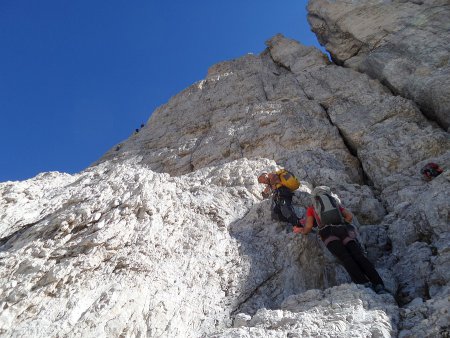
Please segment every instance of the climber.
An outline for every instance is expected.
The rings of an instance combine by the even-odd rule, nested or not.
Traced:
[[[443,172],[443,170],[438,164],[430,162],[431,163],[426,164],[421,170],[421,174],[423,175],[423,179],[427,181],[431,181],[431,180],[439,175]]]
[[[258,176],[258,182],[267,185],[262,192],[263,198],[267,198],[272,194],[272,212],[276,215],[279,220],[288,222],[293,226],[304,226],[300,223],[300,219],[296,214],[292,205],[293,192],[300,187],[300,183],[294,175],[285,169],[282,169],[272,173],[263,173]]]
[[[352,213],[343,207],[338,200],[333,197],[329,188],[324,186],[320,186],[315,188],[312,193],[312,205],[307,208],[306,215],[306,222],[304,227],[293,227],[294,233],[308,234],[316,223],[318,227],[320,237],[329,251],[340,260],[354,283],[359,284],[364,284],[371,287],[378,293],[386,293],[383,281],[371,262],[365,256],[356,238],[356,230],[351,224],[353,217]]]

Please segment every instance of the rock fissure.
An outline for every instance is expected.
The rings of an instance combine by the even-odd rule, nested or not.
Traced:
[[[2,238],[0,238],[0,252],[8,250],[10,248],[4,248],[4,247],[8,242],[10,240],[14,238],[18,238],[30,228],[39,223],[41,220],[38,221],[33,223],[32,223],[24,225],[18,230],[11,234]]]
[[[241,311],[242,306],[245,304],[257,294],[260,290],[262,288],[268,283],[278,276],[278,275],[281,271],[281,269],[279,269],[271,274],[255,287],[245,299],[240,302],[239,303],[231,313],[233,315],[235,315]]]
[[[193,163],[193,159],[196,154],[196,152],[200,147],[200,146],[205,139],[207,138],[208,134],[208,132],[203,134],[197,139],[192,151],[191,152],[189,160],[189,169],[191,172],[195,170],[195,166]],[[208,124],[207,128],[209,131],[211,127],[211,123],[208,119],[207,126]]]
[[[329,52],[334,55],[348,67],[368,74],[372,77],[378,79],[398,95],[415,101],[422,110],[446,131],[450,126],[448,95],[450,85],[448,81],[450,69],[448,66],[442,66],[441,57],[450,53],[449,44],[443,41],[450,41],[450,32],[447,24],[450,13],[450,6],[439,1],[430,1],[417,6],[412,3],[392,3],[386,6],[368,1],[363,1],[352,6],[345,5],[341,2],[334,3],[327,0],[313,0],[308,4],[310,25],[322,44],[326,45]],[[369,48],[360,51],[359,56],[353,59],[347,55],[347,51],[353,40],[328,28],[333,25],[339,30],[349,29],[351,36],[356,36]],[[356,24],[352,26],[348,24],[353,20]],[[338,18],[346,18],[340,22]],[[359,13],[366,13],[362,17]],[[316,17],[320,16],[320,22]]]
[[[328,112],[328,108],[325,105],[321,104],[321,106],[324,110],[325,111],[329,121],[332,126],[336,127],[337,131],[338,129],[339,134],[348,150],[355,158],[357,158],[359,165],[358,169],[361,171],[363,180],[363,184],[371,188],[372,192],[373,192],[375,197],[383,203],[383,201],[380,194],[377,189],[375,189],[373,181],[371,180],[369,176],[364,169],[361,160],[358,156],[358,154],[357,149],[353,148],[350,142],[345,136],[343,132],[338,127],[334,125],[332,120]]]

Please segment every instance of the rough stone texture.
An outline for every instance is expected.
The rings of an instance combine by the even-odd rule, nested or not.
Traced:
[[[101,160],[120,159],[132,156],[142,156],[141,163],[147,165],[155,171],[168,172],[174,175],[183,174],[213,164],[225,163],[238,158],[267,158],[275,160],[279,164],[302,170],[301,176],[314,175],[310,178],[331,183],[331,178],[344,182],[362,182],[358,161],[349,153],[336,128],[329,123],[327,114],[319,104],[308,99],[292,74],[273,62],[269,53],[264,53],[260,56],[250,55],[211,67],[208,73],[208,77],[177,95],[168,103],[155,111],[145,127],[128,141],[121,145],[119,150],[112,149]],[[320,55],[316,49],[317,64],[321,65],[325,63],[324,55]]]
[[[50,214],[56,211],[59,204],[63,204],[65,200],[69,199],[71,195],[71,189],[66,187],[75,181],[74,177],[69,175],[56,172],[46,172],[38,175],[33,179],[22,182],[6,182],[2,184],[0,207],[2,211],[0,215],[0,236],[4,238],[30,224],[34,224],[42,219],[42,215]],[[47,203],[51,199],[58,199],[58,203]],[[7,208],[11,204],[15,205],[15,208]]]
[[[430,183],[420,180],[419,173],[421,166],[430,161],[436,161],[448,169],[450,162],[450,152],[449,135],[427,121],[413,103],[403,98],[389,95],[368,79],[356,82],[354,78],[363,80],[365,76],[355,77],[351,70],[330,65],[307,72],[300,72],[296,77],[299,83],[309,83],[304,88],[309,98],[319,101],[326,110],[332,122],[340,131],[350,149],[357,153],[370,180],[381,191],[386,208],[394,212],[385,219],[393,248],[393,256],[385,262],[385,266],[390,267],[398,279],[398,298],[401,304],[407,303],[416,297],[430,298],[429,290],[441,290],[450,281],[440,274],[438,278],[433,280],[430,275],[431,271],[439,269],[437,263],[448,265],[448,255],[441,253],[448,250],[449,244],[441,238],[448,238],[450,227],[448,212],[450,208],[448,171]],[[418,252],[411,252],[408,246],[418,241],[423,249]],[[278,46],[292,43],[276,37]],[[436,250],[437,243],[447,249]],[[434,251],[437,259],[429,258]],[[279,58],[278,63],[289,62]]]
[[[357,329],[364,336],[415,335],[428,337],[447,330],[441,315],[448,308],[450,255],[449,206],[450,177],[448,170],[431,182],[422,181],[419,172],[422,165],[433,160],[448,169],[450,163],[450,135],[424,117],[413,101],[394,95],[378,81],[360,72],[332,64],[318,51],[278,35],[267,41],[268,48],[260,55],[249,55],[211,67],[206,78],[181,92],[154,112],[144,129],[110,150],[93,166],[76,175],[46,173],[24,182],[0,183],[0,333],[16,337],[42,336],[221,336],[354,336]],[[349,276],[313,233],[307,236],[294,235],[283,223],[271,220],[270,201],[261,201],[257,174],[281,166],[289,167],[304,183],[293,200],[301,214],[309,203],[309,191],[315,185],[329,185],[360,222],[360,238],[401,309],[394,305],[392,297],[349,285],[332,288],[349,282]]]
[[[262,308],[277,308],[289,296],[314,288],[324,288],[349,281],[345,272],[323,248],[315,236],[300,237],[285,231],[282,224],[271,220],[267,201],[260,203],[259,194],[260,188],[255,179],[258,172],[275,167],[275,163],[267,160],[251,161],[243,159],[215,167],[209,167],[178,177],[154,172],[129,160],[121,164],[106,162],[76,175],[53,173],[15,184],[11,182],[1,183],[2,201],[2,240],[0,248],[1,311],[0,326],[2,335],[17,337],[84,336],[193,336],[224,329],[232,324],[232,315],[243,311],[252,315]],[[24,225],[14,232],[8,231],[8,225],[16,222],[17,209],[27,209],[31,214],[40,212],[40,220]],[[45,192],[50,177],[59,185],[60,193],[26,195],[30,189]],[[373,319],[382,326],[386,318],[381,316]],[[52,210],[41,209],[43,204],[53,206]]]
[[[402,319],[400,327],[399,337],[403,338],[410,337],[448,337],[450,334],[450,329],[448,324],[450,321],[450,297],[448,297],[450,290],[447,290],[442,293],[442,297],[437,297],[425,301],[421,298],[416,298],[400,311]]]
[[[23,228],[11,236],[3,243],[0,254],[1,302],[0,326],[2,334],[9,336],[38,337],[61,336],[159,336],[194,336],[226,323],[238,290],[249,266],[245,259],[239,260],[239,242],[231,237],[227,229],[230,223],[242,218],[256,201],[252,189],[255,171],[261,164],[241,160],[240,164],[224,166],[214,172],[214,168],[200,172],[188,177],[173,178],[166,174],[159,174],[131,163],[110,165],[103,164],[74,176],[52,174],[61,187],[72,191],[70,197],[63,200],[57,195],[37,198],[39,202],[55,205],[56,210],[42,215],[42,220]],[[43,192],[48,179],[44,175],[17,185],[1,184],[2,192],[7,188],[4,207],[6,212],[25,207],[42,211],[34,198],[13,200],[7,196],[23,196],[25,186],[40,187]],[[225,178],[226,187],[205,183]],[[8,212],[13,217],[3,217],[3,226],[14,221],[14,213]],[[248,174],[238,176],[239,169]]]
[[[326,337],[393,337],[397,335],[397,327],[399,320],[398,307],[391,295],[379,296],[369,289],[354,285],[343,284],[343,285],[322,291],[318,290],[311,290],[299,295],[294,295],[286,299],[278,310],[260,309],[252,318],[241,314],[234,323],[234,328],[212,336],[217,338],[257,337],[309,337],[313,336]]]
[[[445,0],[385,1],[371,0],[310,0],[308,6],[308,19],[319,40],[326,48],[336,62],[368,74],[388,86],[393,92],[414,100],[427,115],[447,130],[450,126],[450,67],[449,63],[450,47],[450,4]]]

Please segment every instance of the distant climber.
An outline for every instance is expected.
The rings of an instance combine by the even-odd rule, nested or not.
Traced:
[[[429,181],[438,176],[443,172],[443,170],[438,164],[431,162],[427,164],[421,169],[421,173],[424,180]]]
[[[356,238],[356,230],[351,224],[353,217],[352,213],[343,207],[337,199],[333,197],[329,188],[324,186],[320,186],[315,188],[312,193],[312,205],[307,208],[306,215],[306,222],[304,227],[294,227],[294,232],[306,235],[311,231],[314,225],[318,226],[320,237],[329,251],[340,260],[354,283],[370,286],[378,293],[386,293],[383,281],[373,265],[364,254],[359,243]]]
[[[294,175],[285,169],[282,169],[272,173],[263,173],[258,176],[258,182],[267,185],[262,192],[263,199],[272,196],[272,211],[279,220],[288,222],[293,226],[302,226],[299,219],[294,210],[292,205],[293,191],[299,188],[300,183]]]
[[[139,133],[139,132],[145,125],[143,122],[140,126],[140,128],[136,128],[133,134],[135,135]]]

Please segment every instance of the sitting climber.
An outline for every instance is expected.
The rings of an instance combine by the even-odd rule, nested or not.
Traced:
[[[276,215],[279,220],[288,222],[293,226],[302,226],[299,219],[294,210],[292,204],[293,192],[300,187],[300,183],[294,175],[285,169],[282,169],[272,173],[263,173],[258,176],[258,182],[267,185],[262,192],[263,199],[272,196],[272,205],[273,207],[272,212]]]
[[[421,174],[422,174],[424,180],[429,181],[441,174],[443,171],[443,170],[438,164],[430,162],[431,163],[426,164],[421,170]]]
[[[301,233],[305,235],[312,231],[315,221],[318,227],[320,237],[329,251],[340,260],[354,283],[359,284],[365,284],[370,286],[378,293],[386,293],[383,281],[371,262],[366,257],[356,239],[356,230],[351,224],[353,217],[352,213],[343,207],[338,200],[333,197],[329,188],[323,186],[314,188],[312,194],[312,205],[307,208],[306,217],[306,222],[304,228],[294,227],[293,231],[296,233]]]

